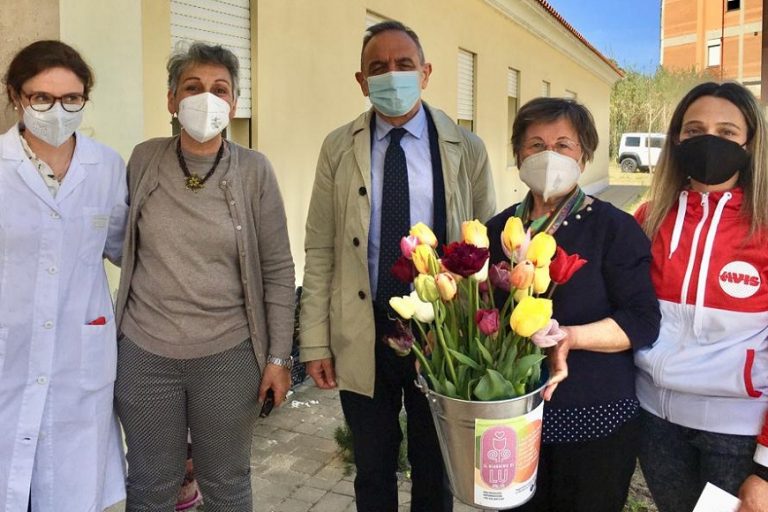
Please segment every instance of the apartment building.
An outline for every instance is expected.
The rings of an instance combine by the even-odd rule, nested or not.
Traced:
[[[762,37],[762,10],[763,0],[662,0],[661,15],[661,63],[665,68],[707,70],[717,80],[735,80],[744,84],[756,95],[760,96]]]

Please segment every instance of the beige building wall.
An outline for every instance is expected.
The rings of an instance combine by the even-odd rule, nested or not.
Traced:
[[[494,174],[499,210],[522,198],[525,192],[514,166],[507,167],[508,134],[507,79],[509,67],[520,71],[518,106],[541,94],[543,80],[551,83],[551,96],[564,96],[568,90],[593,111],[602,143],[580,182],[588,188],[607,184],[609,104],[610,88],[620,75],[533,0],[251,0],[252,32],[252,121],[237,120],[229,132],[232,139],[266,153],[275,167],[285,201],[293,254],[300,283],[304,264],[304,227],[318,153],[324,137],[333,129],[355,118],[366,109],[366,102],[353,75],[359,68],[360,48],[368,12],[405,22],[420,35],[425,52],[434,69],[424,99],[456,119],[457,111],[458,53],[460,48],[476,54],[474,130],[486,143]],[[170,0],[42,0],[50,9],[36,8],[34,18],[16,2],[2,0],[16,16],[3,16],[1,24],[13,23],[6,34],[28,35],[28,28],[42,26],[60,27],[61,38],[78,49],[95,70],[96,84],[82,130],[128,157],[133,147],[143,139],[171,135],[170,116],[167,111],[165,63],[170,53]],[[39,24],[39,15],[52,16],[52,23]]]
[[[59,39],[59,0],[38,0],[33,3],[14,0],[0,0],[0,64],[0,74],[3,78],[13,56],[21,49],[34,41],[42,39]],[[9,105],[4,85],[0,98],[0,130],[3,134],[19,118]]]
[[[359,70],[361,44],[367,11],[404,22],[419,34],[428,61],[432,62],[433,72],[424,98],[456,119],[458,59],[459,48],[475,53],[475,132],[485,141],[493,169],[499,210],[522,198],[525,190],[514,167],[507,168],[507,69],[520,70],[520,105],[541,94],[542,79],[551,83],[551,96],[564,96],[567,88],[592,110],[602,142],[593,161],[582,176],[581,185],[607,185],[608,165],[609,95],[618,74],[563,28],[561,24],[531,0],[488,1],[480,0],[438,0],[414,2],[410,0],[255,0],[255,36],[258,53],[254,60],[254,147],[267,154],[276,170],[288,213],[289,230],[299,282],[304,268],[304,227],[318,153],[324,137],[335,128],[356,118],[367,106],[353,74]],[[540,30],[549,31],[550,40],[569,46],[569,55],[519,25],[504,9],[512,9],[513,15],[534,17]]]

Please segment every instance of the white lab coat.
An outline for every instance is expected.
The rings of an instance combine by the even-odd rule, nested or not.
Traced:
[[[113,310],[103,263],[104,256],[119,264],[127,211],[127,192],[124,162],[116,152],[78,133],[73,158],[56,198],[51,195],[39,174],[24,153],[16,126],[0,137],[0,512],[26,512],[31,487],[33,512],[97,512],[124,498],[124,460],[119,426],[113,408],[113,389],[116,372],[116,333]],[[87,325],[102,315],[106,320],[106,325]]]

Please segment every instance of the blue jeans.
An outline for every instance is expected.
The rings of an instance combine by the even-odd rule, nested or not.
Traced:
[[[752,459],[756,445],[756,437],[715,433],[685,427],[669,422],[643,410],[641,414],[642,430],[639,461],[650,491],[660,512],[692,511],[706,483],[710,482],[735,496],[741,484],[752,472],[753,466]]]

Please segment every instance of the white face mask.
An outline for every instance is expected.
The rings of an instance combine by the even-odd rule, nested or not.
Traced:
[[[185,131],[195,140],[201,143],[207,142],[215,137],[225,129],[229,123],[230,104],[226,101],[209,92],[187,97],[179,102],[178,120]]]
[[[530,189],[533,193],[543,196],[545,201],[564,195],[571,191],[577,183],[581,173],[581,169],[577,161],[572,158],[550,150],[547,150],[527,157],[520,167],[520,178]]]
[[[59,147],[70,138],[82,122],[83,110],[76,112],[68,112],[62,108],[60,102],[56,102],[50,110],[43,112],[39,112],[34,110],[28,106],[23,107],[23,120],[24,126],[31,134],[52,146]]]

